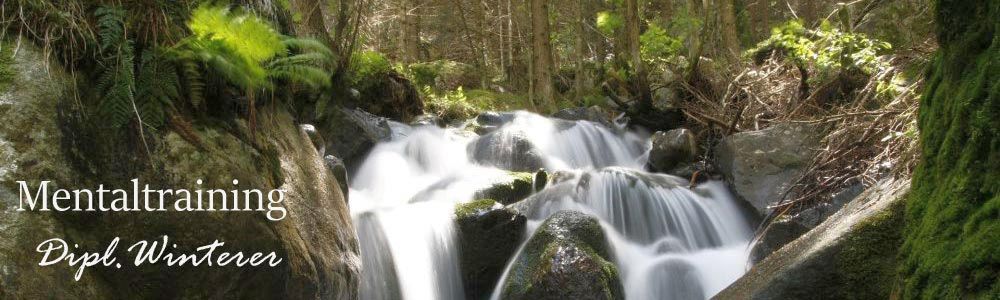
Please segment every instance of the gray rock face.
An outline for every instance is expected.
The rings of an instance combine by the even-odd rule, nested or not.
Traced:
[[[815,227],[842,208],[846,203],[852,200],[865,190],[862,184],[854,184],[834,194],[829,202],[820,203],[791,215],[783,216],[773,221],[763,232],[760,239],[752,246],[750,257],[752,264],[763,260],[767,256]]]
[[[897,283],[897,256],[903,240],[905,198],[909,190],[909,179],[883,182],[869,189],[811,231],[775,252],[753,267],[748,273],[713,298],[715,299],[887,299]]]
[[[748,202],[763,216],[770,212],[769,206],[777,204],[792,185],[805,171],[816,153],[815,149],[822,138],[820,129],[811,125],[788,123],[783,123],[758,131],[737,133],[723,139],[715,149],[715,161],[720,171],[731,186],[736,195]]]
[[[698,151],[697,141],[694,135],[690,130],[684,129],[674,129],[664,132],[662,131],[654,133],[651,139],[652,147],[649,153],[649,166],[655,171],[668,173],[671,171],[688,165],[696,159]]]
[[[388,120],[357,109],[338,108],[319,125],[319,131],[326,142],[326,154],[333,155],[343,160],[349,171],[357,169],[370,151],[378,142],[390,139],[393,134]]]
[[[506,170],[518,172],[532,172],[536,171],[544,166],[543,158],[534,145],[521,132],[500,130],[489,133],[478,138],[468,146],[468,151],[472,160],[479,164],[491,166]]]
[[[66,238],[68,234],[65,226],[51,212],[18,212],[19,192],[16,180],[26,180],[33,187],[43,178],[61,186],[76,179],[59,146],[63,136],[56,121],[58,103],[68,98],[72,81],[63,69],[53,61],[47,69],[45,57],[42,51],[26,43],[18,50],[11,66],[15,73],[0,93],[0,160],[0,299],[103,299],[114,298],[114,293],[92,269],[84,272],[79,282],[74,281],[75,268],[62,264],[45,267],[38,267],[40,256],[35,250],[40,242],[53,238]],[[3,47],[11,47],[9,43],[3,42]]]
[[[460,265],[466,299],[482,299],[487,298],[502,274],[507,262],[515,253],[524,233],[526,225],[526,217],[502,206],[493,200],[485,199],[457,205],[455,211],[460,250]]]
[[[611,253],[597,219],[576,211],[559,211],[546,220],[530,239],[521,254],[516,258],[508,276],[502,286],[501,299],[624,299],[623,287],[616,268],[611,262]]]
[[[501,112],[487,111],[481,113],[477,116],[476,121],[480,126],[488,126],[499,127],[507,123],[512,121],[515,117],[514,113],[508,112]]]
[[[347,169],[342,160],[332,155],[325,155],[324,158],[324,163],[326,167],[330,170],[336,179],[342,192],[343,192],[344,200],[349,202],[349,185]]]
[[[577,121],[584,120],[604,125],[609,128],[614,128],[613,124],[604,110],[597,106],[590,107],[579,107],[562,109],[551,116],[557,118],[572,121]]]

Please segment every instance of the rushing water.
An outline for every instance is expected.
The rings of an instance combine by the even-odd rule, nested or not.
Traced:
[[[690,190],[681,178],[642,172],[649,138],[642,134],[607,128],[588,121],[574,122],[550,119],[526,112],[517,112],[491,136],[494,140],[485,154],[471,145],[478,137],[458,129],[445,129],[433,127],[397,128],[392,141],[376,145],[351,182],[351,208],[358,230],[364,266],[361,293],[362,299],[462,299],[463,295],[453,217],[455,203],[473,200],[475,192],[505,178],[506,172],[486,165],[510,167],[513,159],[522,159],[524,141],[530,142],[532,154],[546,170],[560,171],[547,187],[519,204],[529,219],[526,238],[550,215],[561,210],[577,210],[596,216],[603,224],[628,299],[704,299],[718,292],[743,274],[747,256],[745,250],[751,234],[748,225],[721,184],[710,182]],[[491,163],[482,164],[482,156],[490,157]]]

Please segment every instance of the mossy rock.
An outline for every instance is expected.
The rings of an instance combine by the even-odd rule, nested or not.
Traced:
[[[939,49],[930,66],[918,115],[922,158],[913,176],[913,190],[907,206],[906,223],[906,240],[902,249],[902,273],[904,284],[901,293],[902,298],[944,299],[1000,299],[1000,181],[1000,21],[1000,1],[971,1],[937,0],[935,4]]]
[[[475,198],[493,199],[504,205],[512,204],[520,201],[531,195],[534,191],[534,174],[526,172],[508,172],[509,176],[505,180],[495,183],[491,186],[475,193]]]
[[[493,200],[487,199],[481,199],[455,206],[455,219],[458,229],[460,265],[466,299],[484,299],[488,297],[496,283],[500,278],[507,262],[514,254],[525,232],[526,222],[526,217],[502,206]]]
[[[899,249],[903,240],[905,198],[910,189],[908,180],[896,180],[881,183],[869,189],[821,224],[801,237],[779,249],[754,266],[741,278],[713,298],[716,299],[889,299],[899,282],[897,275]]]
[[[502,284],[501,299],[624,299],[623,287],[616,267],[611,261],[611,253],[602,229],[597,219],[579,212],[571,211],[561,211],[554,214],[541,225],[515,260],[506,279]]]

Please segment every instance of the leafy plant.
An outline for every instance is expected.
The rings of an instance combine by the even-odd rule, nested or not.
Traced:
[[[778,51],[797,64],[814,67],[821,74],[821,78],[836,70],[858,70],[870,75],[878,69],[885,68],[887,64],[879,59],[879,55],[892,48],[889,43],[870,38],[860,33],[845,32],[827,22],[823,22],[817,29],[806,29],[799,20],[793,20],[773,29],[770,37],[748,52],[759,60],[774,51]]]
[[[258,89],[272,89],[275,80],[284,80],[302,83],[315,88],[327,87],[330,83],[328,73],[323,67],[331,63],[333,54],[327,47],[314,40],[288,37],[280,34],[264,20],[251,14],[236,14],[226,7],[203,6],[194,10],[188,25],[192,32],[191,36],[183,40],[175,49],[178,56],[182,59],[188,59],[201,62],[209,69],[232,84],[251,91]],[[292,49],[298,53],[292,55]]]
[[[651,24],[648,28],[640,37],[640,51],[643,60],[651,62],[659,60],[663,60],[676,55],[680,52],[683,46],[681,41],[673,37],[669,36],[665,30],[656,24]]]
[[[612,11],[602,11],[597,13],[596,18],[596,26],[598,30],[602,33],[606,35],[612,35],[616,31],[624,27],[624,19],[619,13]]]

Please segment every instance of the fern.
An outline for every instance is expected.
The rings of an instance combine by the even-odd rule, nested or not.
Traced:
[[[135,78],[133,69],[134,57],[134,47],[125,35],[124,22],[124,12],[121,8],[101,6],[95,12],[98,22],[100,42],[100,48],[104,58],[102,62],[103,72],[98,82],[97,90],[104,95],[99,105],[99,114],[106,121],[107,125],[113,128],[117,128],[129,122],[133,117],[134,88]]]

